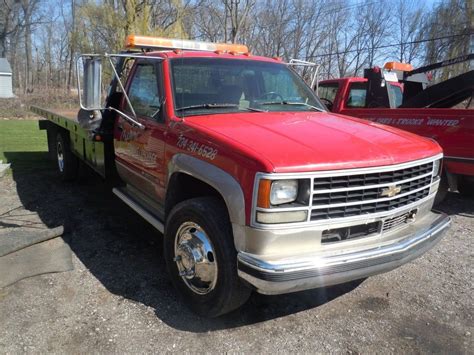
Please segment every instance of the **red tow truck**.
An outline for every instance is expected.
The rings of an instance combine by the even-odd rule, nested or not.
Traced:
[[[357,119],[328,113],[315,94],[289,66],[279,60],[251,55],[244,45],[208,43],[129,35],[126,51],[112,55],[85,54],[77,64],[81,108],[78,114],[34,107],[33,111],[44,117],[40,129],[46,129],[50,152],[55,159],[59,176],[64,180],[75,179],[79,162],[88,165],[103,177],[114,182],[116,195],[163,234],[164,256],[170,277],[185,302],[199,315],[214,317],[236,309],[245,302],[253,290],[265,294],[279,294],[342,283],[391,270],[421,255],[438,242],[450,223],[449,216],[431,210],[440,180],[442,150],[436,142],[393,128]],[[115,75],[104,102],[101,97],[102,64],[110,62]]]
[[[370,120],[377,123],[389,125],[436,140],[444,150],[443,177],[437,201],[441,202],[449,186],[452,191],[458,190],[464,195],[474,197],[474,110],[469,108],[460,108],[462,101],[472,101],[474,86],[474,70],[434,85],[428,86],[430,71],[441,67],[474,59],[474,55],[468,55],[413,70],[410,64],[388,62],[383,69],[379,68],[366,69],[363,77],[348,77],[321,81],[318,86],[318,95],[331,112]]]

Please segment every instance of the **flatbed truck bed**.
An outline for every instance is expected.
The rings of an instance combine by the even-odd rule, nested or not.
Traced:
[[[69,133],[69,142],[71,150],[79,159],[98,173],[104,178],[111,176],[113,173],[113,158],[106,160],[106,154],[112,154],[112,140],[107,137],[92,135],[80,125],[78,117],[78,111],[73,109],[46,109],[36,106],[31,106],[30,110],[45,119],[39,121],[39,128],[42,130],[47,130],[48,146],[50,154],[54,153],[54,145],[55,139],[54,134],[54,129],[48,129],[49,127],[56,128],[60,127]]]

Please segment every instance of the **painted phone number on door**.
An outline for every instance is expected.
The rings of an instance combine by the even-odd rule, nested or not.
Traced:
[[[183,135],[179,135],[177,142],[177,147],[191,152],[208,159],[213,160],[215,159],[218,153],[218,150],[206,145],[199,143],[187,138]]]

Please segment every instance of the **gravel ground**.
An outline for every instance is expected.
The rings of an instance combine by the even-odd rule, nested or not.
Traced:
[[[26,173],[16,171],[0,180],[0,208],[22,206],[37,213],[48,227],[65,226],[64,239],[73,251],[74,271],[29,278],[0,290],[0,353],[32,352],[123,353],[170,351],[205,352],[274,352],[417,353],[471,353],[473,346],[473,266],[474,202],[451,192],[442,209],[453,217],[453,225],[440,244],[422,257],[392,272],[342,286],[271,297],[254,294],[244,308],[218,319],[201,319],[186,309],[179,301],[168,279],[161,255],[161,235],[110,193],[106,185],[96,177],[74,184],[60,184],[52,173],[45,167]]]

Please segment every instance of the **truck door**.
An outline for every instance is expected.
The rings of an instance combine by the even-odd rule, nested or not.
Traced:
[[[139,191],[147,198],[160,203],[164,201],[164,140],[166,129],[165,120],[163,112],[163,88],[161,84],[161,63],[155,60],[147,60],[139,59],[135,64],[128,81],[126,88],[129,99],[136,114],[136,119],[145,126],[144,130],[134,126],[119,115],[115,127],[114,141],[117,170],[122,179],[129,185]],[[123,97],[121,108],[126,114],[133,116],[132,110]]]

